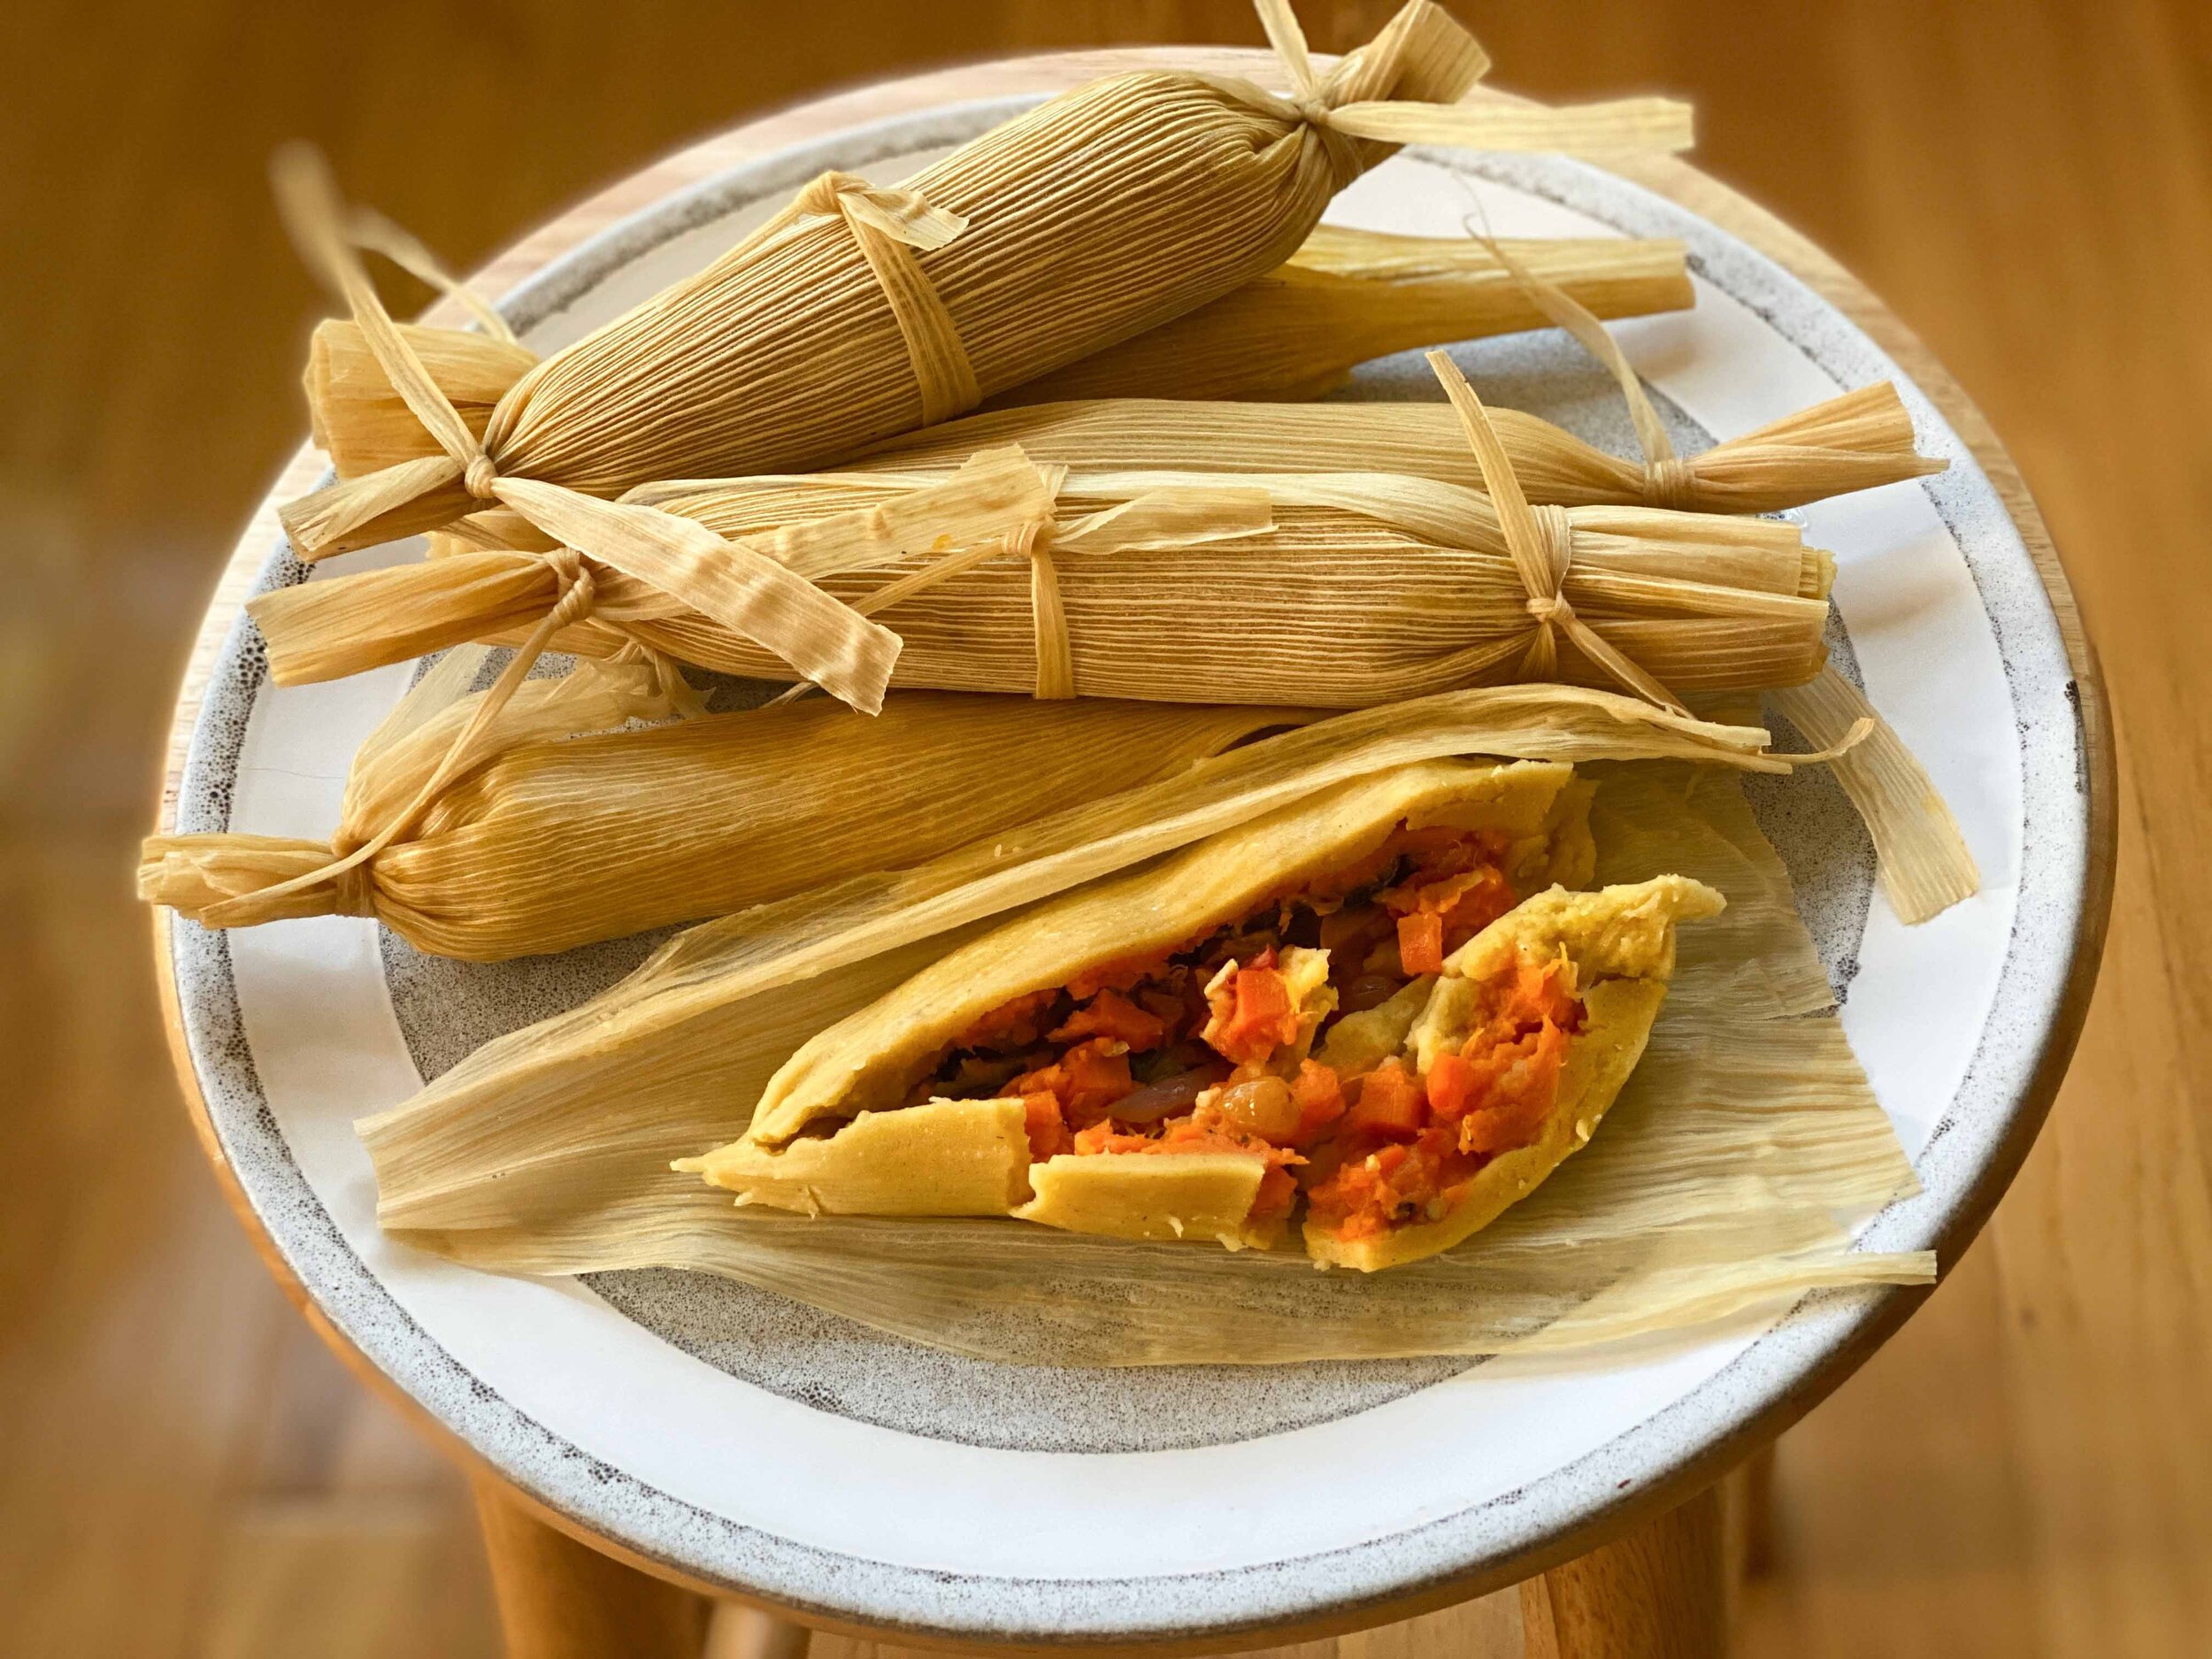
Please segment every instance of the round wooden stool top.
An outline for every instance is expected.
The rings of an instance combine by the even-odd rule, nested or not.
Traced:
[[[242,1223],[296,1304],[342,1356],[473,1465],[511,1482],[545,1518],[601,1549],[676,1582],[795,1609],[810,1624],[1000,1640],[1072,1637],[1166,1646],[1267,1639],[1360,1625],[1495,1588],[1586,1551],[1708,1484],[1835,1387],[1907,1316],[1924,1293],[1892,1289],[1804,1313],[1617,1435],[1515,1492],[1399,1536],[1153,1581],[1131,1573],[1112,1596],[1090,1581],[848,1555],[832,1543],[623,1495],[650,1486],[611,1453],[544,1428],[537,1453],[470,1426],[497,1387],[462,1364],[445,1383],[395,1359],[393,1343],[435,1343],[434,1333],[374,1303],[380,1269],[360,1260],[288,1160],[282,1125],[234,1086],[255,1064],[252,1020],[241,1010],[227,947],[155,911],[157,955],[179,1071],[200,1136]],[[1873,1224],[1882,1248],[1935,1248],[1947,1268],[1988,1215],[2038,1130],[2072,1048],[2100,954],[2112,872],[2112,752],[2096,668],[2056,556],[2009,459],[1970,402],[1910,334],[1843,270],[1776,219],[1682,163],[1655,161],[1630,167],[1602,212],[1564,187],[1548,199],[1635,234],[1685,234],[1703,293],[1744,328],[1786,334],[1793,408],[1865,377],[1898,377],[1929,447],[1955,459],[1945,479],[1893,488],[1947,562],[1949,603],[1974,605],[2007,715],[1976,739],[2017,816],[1993,823],[2001,856],[1984,864],[2003,908],[1869,949],[1938,960],[1987,934],[1988,1018],[1962,1056],[1956,1099],[1920,1126],[1916,1157],[1928,1192]],[[603,310],[671,259],[697,264],[727,240],[732,198],[714,192],[739,170],[757,199],[829,165],[856,166],[956,143],[1018,99],[1133,66],[1168,64],[1273,78],[1262,53],[1156,50],[1038,57],[939,72],[838,95],[741,127],[647,169],[536,231],[472,280],[495,298],[530,280],[539,319],[575,309],[574,294],[598,288]],[[160,826],[208,809],[210,752],[227,743],[233,762],[264,690],[240,610],[280,543],[274,507],[315,483],[324,462],[303,448],[242,537],[204,624],[179,700]],[[1696,403],[1695,365],[1670,360],[1664,330],[1641,335],[1654,383]],[[1485,176],[1537,198],[1542,180],[1599,175],[1535,162]],[[1976,790],[1928,756],[1947,794]],[[318,762],[342,773],[345,752]]]

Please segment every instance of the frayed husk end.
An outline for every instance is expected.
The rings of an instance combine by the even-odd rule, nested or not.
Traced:
[[[323,869],[337,856],[329,842],[228,833],[149,837],[142,844],[136,884],[139,897],[212,927],[230,927],[286,919],[340,914],[373,914],[365,872],[348,870],[325,882],[264,899],[262,893]]]
[[[1693,457],[1685,464],[1694,480],[1693,505],[1708,511],[1748,513],[1773,511],[1822,498],[1941,472],[1948,463],[1916,452],[1913,423],[1894,386],[1885,380],[1825,401]]]
[[[342,480],[354,479],[403,462],[443,455],[435,440],[406,404],[373,355],[357,323],[332,318],[319,324],[312,335],[303,379],[313,442],[327,453]],[[471,432],[480,441],[497,403],[539,360],[527,348],[472,331],[402,324],[399,330]]]
[[[311,492],[280,507],[279,518],[296,554],[308,562],[438,528],[467,514],[479,504],[460,482],[462,469],[458,464],[442,455],[409,460]]]

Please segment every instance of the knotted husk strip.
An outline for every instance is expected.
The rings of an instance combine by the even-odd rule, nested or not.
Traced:
[[[1861,690],[1825,664],[1808,683],[1776,687],[1778,709],[1817,749],[1835,749],[1835,775],[1859,812],[1875,845],[1883,886],[1901,919],[1911,926],[1924,921],[1979,890],[1979,872],[1955,818],[1925,770]],[[1520,264],[1511,252],[1494,241],[1488,243],[1537,303],[1612,373],[1623,393],[1651,475],[1672,477],[1683,471],[1665,427],[1619,344],[1574,298]]]
[[[606,497],[657,477],[772,472],[811,464],[935,419],[1207,303],[1281,263],[1306,239],[1333,195],[1403,142],[1590,150],[1683,147],[1690,136],[1685,108],[1656,99],[1565,111],[1457,104],[1487,65],[1474,40],[1428,0],[1412,0],[1375,39],[1286,99],[1238,79],[1153,70],[1114,76],[1071,90],[974,140],[892,190],[841,180],[825,200],[813,191],[711,265],[540,364],[500,402],[481,440],[450,441],[369,331],[380,359],[445,453],[342,482],[292,504],[283,514],[297,550],[309,558],[439,526],[502,495],[496,483],[520,479]]]
[[[860,720],[826,700],[621,731],[625,721],[665,718],[667,703],[645,670],[585,664],[565,680],[529,681],[509,705],[493,742],[470,769],[451,780],[407,835],[324,883],[270,896],[267,891],[358,846],[417,792],[468,713],[465,697],[442,710],[398,711],[412,724],[403,739],[365,744],[349,775],[336,834],[328,844],[241,833],[153,836],[145,843],[139,895],[215,926],[329,913],[374,916],[424,952],[480,962],[536,955],[733,911],[898,862],[913,864],[1064,807],[1172,773],[1262,729],[1306,718],[1297,710],[1086,701],[1070,705],[923,693],[891,697],[879,719]]]
[[[1545,1187],[1464,1247],[1386,1275],[1317,1274],[1303,1256],[1125,1242],[1002,1222],[797,1217],[745,1210],[665,1169],[665,1162],[741,1133],[761,1083],[798,1043],[945,949],[965,930],[925,936],[944,915],[975,919],[976,906],[956,906],[826,955],[838,972],[795,982],[784,966],[815,956],[821,931],[796,910],[695,929],[633,977],[582,1008],[487,1047],[399,1109],[361,1125],[378,1171],[383,1224],[408,1242],[488,1271],[558,1274],[664,1264],[719,1272],[918,1342],[978,1357],[1055,1364],[1261,1363],[1587,1345],[1779,1307],[1812,1287],[1929,1281],[1927,1255],[1854,1253],[1838,1220],[1914,1189],[1912,1170],[1830,1014],[1825,978],[1795,911],[1787,878],[1724,771],[1642,764],[1606,769],[1594,810],[1603,883],[1674,870],[1722,888],[1729,911],[1683,944],[1673,991],[1645,1060],[1594,1141]],[[822,895],[831,926],[863,926],[897,902],[879,885],[872,903]],[[1423,730],[1428,711],[1380,710],[1323,723],[1291,742],[1386,717],[1408,737]],[[1466,708],[1537,696],[1532,688],[1437,700]],[[1643,710],[1648,731],[1690,728]]]
[[[1417,476],[1479,490],[1482,475],[1456,417],[1448,404],[1401,402],[1276,404],[1132,397],[1041,404],[988,411],[887,441],[848,464],[855,471],[933,472],[949,469],[979,449],[1017,442],[1039,463],[1065,465],[1078,480],[1094,472],[1166,468],[1225,472],[1361,472]],[[1893,387],[1879,382],[1816,405],[1693,457],[1652,465],[1609,455],[1533,414],[1491,406],[1490,417],[1529,501],[1566,506],[1636,504],[1711,513],[1764,513],[1941,471],[1947,463],[1915,453],[1912,423]]]
[[[1486,244],[1320,226],[1288,262],[1209,305],[1001,396],[994,403],[1034,403],[1047,397],[1136,396],[1174,398],[1285,399],[1319,396],[1341,383],[1353,365],[1383,353],[1540,326],[1547,319]],[[391,385],[354,322],[330,318],[314,330],[304,380],[315,438],[343,480],[441,451]],[[1680,242],[1591,238],[1506,243],[1527,268],[1539,271],[1602,317],[1636,316],[1688,306],[1692,298]],[[497,399],[538,361],[526,349],[465,330],[404,326],[426,367],[480,438]],[[1066,390],[1071,378],[1096,389]]]
[[[1146,472],[1067,480],[1056,496],[1054,583],[1076,693],[1099,697],[1349,707],[1519,677],[1532,627],[1528,595],[1488,496],[1425,480],[1345,473],[1232,478]],[[1563,593],[1594,633],[1675,691],[1801,683],[1824,661],[1826,561],[1787,523],[1624,507],[1537,510],[1568,566]],[[660,510],[771,551],[827,593],[895,625],[903,641],[895,683],[915,687],[1028,693],[1039,687],[1037,579],[1025,553],[975,549],[956,573],[929,582],[946,556],[934,549],[849,557],[841,545],[802,557],[792,541],[819,518],[842,521],[938,480],[926,476],[845,473],[657,486],[638,494]],[[479,550],[276,591],[252,602],[279,684],[329,679],[470,639],[503,641],[542,618],[559,594],[541,555]],[[664,595],[611,575],[603,580],[594,617],[619,620],[620,634],[589,621],[557,635],[556,648],[597,656],[633,641],[698,666],[749,676],[778,675],[775,658]],[[1081,526],[1124,504],[1160,498],[1217,503],[1224,539],[1098,550]],[[1610,686],[1617,676],[1570,649],[1546,676]],[[1255,530],[1254,494],[1272,505],[1269,527]],[[872,595],[902,590],[896,604],[873,612]]]
[[[1210,400],[1317,398],[1342,386],[1356,364],[1402,350],[1547,326],[1548,320],[1495,254],[1481,244],[1322,227],[1286,264],[1192,313],[1021,385],[991,401],[995,408],[1056,400],[1133,396]],[[1598,316],[1628,317],[1688,308],[1694,301],[1678,242],[1581,239],[1516,243],[1518,259],[1570,291]]]

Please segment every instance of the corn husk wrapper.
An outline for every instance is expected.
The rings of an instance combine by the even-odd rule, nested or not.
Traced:
[[[1809,681],[1776,688],[1776,707],[1818,749],[1836,748],[1836,776],[1866,825],[1874,843],[1883,887],[1901,920],[1910,926],[1925,921],[1979,890],[1978,870],[1955,818],[1924,769],[1871,703],[1832,665],[1825,665]],[[1573,297],[1519,263],[1510,250],[1492,240],[1486,244],[1514,272],[1528,297],[1612,373],[1629,410],[1649,474],[1672,476],[1684,467],[1639,377],[1603,325]]]
[[[1481,489],[1482,473],[1456,414],[1448,404],[1399,402],[1294,404],[1179,402],[1148,396],[1048,403],[985,412],[888,441],[849,463],[850,471],[936,472],[955,467],[979,448],[1017,442],[1038,463],[1066,465],[1073,476],[1165,468],[1239,474],[1341,472],[1400,474]],[[1494,406],[1487,411],[1529,502],[1565,506],[1635,504],[1713,513],[1764,513],[1941,471],[1944,462],[1916,454],[1911,420],[1893,387],[1882,381],[1821,403],[1695,456],[1647,463],[1612,457],[1535,415]]]
[[[442,452],[345,481],[291,504],[283,514],[296,547],[309,558],[427,529],[496,501],[549,529],[547,489],[608,497],[655,477],[771,471],[815,464],[865,442],[960,412],[987,396],[1208,303],[1284,262],[1307,237],[1333,195],[1403,142],[1591,150],[1679,148],[1689,141],[1683,107],[1649,99],[1574,111],[1457,104],[1487,66],[1474,40],[1428,0],[1412,0],[1375,39],[1323,74],[1311,65],[1284,0],[1260,4],[1294,83],[1289,98],[1233,78],[1152,70],[1110,77],[1064,94],[986,134],[894,188],[830,173],[714,265],[541,363],[500,401],[480,438],[446,403],[346,255],[342,211],[296,175],[287,184],[309,260],[343,294],[381,365]]]
[[[457,772],[405,836],[311,887],[287,887],[301,873],[329,870],[412,800],[483,694],[453,695],[475,668],[466,647],[419,683],[356,757],[334,836],[327,843],[232,833],[150,837],[140,865],[140,895],[218,927],[329,913],[373,916],[423,951],[479,962],[541,954],[743,909],[882,867],[887,853],[914,864],[1071,804],[1170,774],[1266,726],[1298,722],[1299,711],[1104,702],[1048,703],[919,693],[893,698],[872,721],[823,700],[637,729],[611,729],[672,713],[657,679],[643,666],[585,664],[565,679],[527,681],[506,704],[469,767]]]
[[[1544,326],[1548,320],[1487,245],[1321,226],[1287,263],[1197,311],[1000,396],[997,404],[1067,397],[1289,399],[1320,396],[1341,384],[1356,364],[1389,352]],[[304,380],[316,444],[326,450],[342,480],[442,452],[392,385],[356,322],[331,318],[314,330]],[[1593,238],[1509,242],[1514,257],[1603,317],[1638,316],[1689,306],[1693,299],[1679,242]],[[539,361],[526,348],[477,332],[403,325],[433,379],[480,438],[498,399]]]
[[[1047,535],[1007,547],[985,542],[949,553],[905,539],[814,534],[818,524],[851,525],[954,480],[851,473],[660,485],[640,494],[660,511],[774,556],[830,595],[896,626],[902,642],[894,682],[910,687],[1182,701],[1286,703],[1340,708],[1523,677],[1617,684],[1624,654],[1663,687],[1678,690],[1801,683],[1821,666],[1832,562],[1787,523],[1628,507],[1522,510],[1534,525],[1542,571],[1519,556],[1490,496],[1431,480],[1358,473],[1224,478],[1147,472],[1060,481]],[[327,679],[471,639],[504,640],[542,621],[567,591],[543,555],[484,549],[280,590],[252,602],[279,684]],[[601,572],[593,615],[553,636],[556,648],[601,656],[634,645],[722,672],[776,676],[777,659],[664,594]],[[1550,579],[1547,597],[1586,621],[1574,639],[1543,658],[1531,597]],[[1001,452],[985,451],[969,468],[997,467]]]
[[[1289,262],[1199,310],[1011,389],[991,401],[994,406],[1121,397],[1210,400],[1317,398],[1340,387],[1358,363],[1403,350],[1542,327],[1550,320],[1530,298],[1510,266],[1486,244],[1321,226]],[[1510,256],[1601,318],[1633,317],[1691,307],[1694,296],[1679,242],[1606,239],[1516,240]]]
[[[577,1010],[489,1045],[396,1110],[365,1122],[388,1230],[452,1259],[492,1271],[555,1273],[666,1264],[725,1273],[917,1341],[980,1357],[1076,1364],[1280,1362],[1579,1345],[1709,1320],[1823,1286],[1927,1281],[1932,1260],[1852,1253],[1836,1218],[1911,1189],[1911,1170],[1825,1007],[1828,990],[1781,870],[1725,770],[1638,765],[1607,779],[1597,799],[1601,881],[1678,870],[1726,893],[1727,916],[1684,937],[1674,990],[1650,1051],[1600,1134],[1556,1179],[1468,1245],[1426,1263],[1376,1277],[1316,1273],[1303,1257],[1118,1242],[996,1222],[811,1219],[739,1210],[664,1164],[737,1136],[763,1082],[799,1043],[1001,912],[1377,766],[1440,753],[1647,754],[1663,747],[1764,770],[1755,735],[1686,721],[1608,695],[1515,687],[1340,717],[1201,764],[1189,780],[1093,806],[1023,845],[1012,870],[959,858],[692,930],[627,980]]]

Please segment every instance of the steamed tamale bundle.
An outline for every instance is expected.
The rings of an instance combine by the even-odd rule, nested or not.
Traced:
[[[1670,707],[1678,691],[1799,685],[1820,669],[1832,562],[1786,523],[1634,508],[1531,507],[1485,409],[1448,358],[1431,354],[1492,495],[1427,480],[1353,473],[1227,477],[1157,472],[1054,476],[1025,493],[1019,448],[983,451],[950,476],[855,472],[650,486],[634,500],[745,549],[857,611],[896,616],[899,683],[930,687],[1216,702],[1269,701],[1342,707],[1522,677],[1620,685]],[[593,588],[595,609],[565,616],[579,591],[575,554],[487,549],[267,594],[253,603],[280,683],[328,678],[467,639],[502,638],[522,629],[588,655],[637,649],[741,675],[775,672],[775,659],[664,590]],[[965,548],[888,526],[933,521],[922,506],[948,495],[995,504],[1047,496],[1051,511]]]
[[[1375,40],[1323,74],[1312,65],[1285,0],[1262,0],[1262,14],[1294,81],[1288,98],[1234,79],[1156,71],[1112,77],[1061,96],[974,141],[895,189],[826,174],[747,242],[707,269],[536,366],[498,402],[480,436],[444,396],[360,271],[349,218],[325,179],[296,167],[286,175],[306,257],[344,296],[384,371],[442,451],[332,486],[284,510],[294,546],[309,558],[437,526],[495,503],[611,570],[656,584],[844,700],[872,710],[887,682],[897,639],[749,549],[710,571],[714,550],[695,522],[601,500],[651,479],[801,466],[970,408],[986,397],[1214,301],[1285,261],[1309,235],[1331,196],[1400,142],[1436,141],[1515,149],[1678,147],[1687,139],[1680,108],[1650,100],[1578,112],[1455,104],[1486,66],[1475,42],[1427,0],[1412,0]]]
[[[981,413],[887,441],[852,460],[849,471],[939,472],[956,466],[979,448],[1018,442],[1036,463],[1066,465],[1074,476],[1166,468],[1228,473],[1370,472],[1407,475],[1480,489],[1483,476],[1457,413],[1444,403],[1268,403],[1176,401],[1147,396],[1053,403]],[[1638,504],[1714,513],[1764,513],[1941,471],[1944,462],[1916,453],[1912,422],[1893,385],[1878,382],[1817,404],[1691,457],[1633,462],[1605,452],[1535,415],[1493,405],[1487,411],[1525,495],[1532,503],[1565,505]]]
[[[1926,1258],[1855,1254],[1837,1221],[1910,1188],[1910,1169],[1825,1008],[1830,995],[1778,862],[1751,821],[1727,765],[1774,770],[1755,734],[1697,724],[1606,694],[1513,687],[1349,714],[1246,746],[1167,780],[916,870],[832,887],[693,930],[591,1003],[493,1042],[398,1108],[361,1125],[377,1170],[381,1223],[409,1243],[486,1270],[558,1274],[658,1264],[725,1273],[915,1340],[980,1356],[1063,1363],[1256,1363],[1576,1345],[1696,1323],[1825,1286],[1926,1281]],[[1023,911],[1183,846],[1188,860],[1278,811],[1454,754],[1494,754],[1561,763],[1670,753],[1724,764],[1609,768],[1588,811],[1594,845],[1562,833],[1589,797],[1558,765],[1446,768],[1527,779],[1490,795],[1548,794],[1516,874],[1534,881],[1563,853],[1559,872],[1616,888],[1678,872],[1644,895],[1694,897],[1700,882],[1725,896],[1724,910],[1684,933],[1663,1015],[1605,1118],[1571,1112],[1565,1167],[1462,1244],[1379,1274],[1314,1274],[1303,1250],[1238,1252],[983,1218],[792,1215],[760,1202],[744,1209],[668,1163],[748,1137],[754,1103],[797,1052],[973,940],[983,918]],[[1606,900],[1562,894],[1458,963],[1477,1005],[1530,945],[1587,952],[1570,918]],[[1371,1241],[1342,1240],[1348,1265],[1373,1264],[1388,1246],[1426,1255],[1421,1219],[1351,1191],[1356,1178],[1330,1190]],[[1366,1048],[1380,1073],[1423,1064],[1419,1040],[1370,1019]],[[1652,1001],[1656,949],[1634,962],[1590,963],[1578,988],[1612,982]],[[1554,1102],[1596,1106],[1611,1080],[1564,1079]],[[1462,1030],[1470,993],[1446,992],[1432,1036]],[[1563,1149],[1543,1138],[1502,1155],[1554,1168]]]
[[[1543,326],[1547,320],[1498,250],[1483,242],[1423,238],[1320,226],[1286,264],[1196,311],[1001,396],[999,403],[1070,397],[1288,399],[1319,396],[1340,384],[1355,365],[1386,353]],[[304,380],[314,437],[342,480],[442,453],[436,442],[394,388],[357,322],[333,318],[314,330]],[[1603,317],[1637,316],[1688,306],[1693,299],[1680,242],[1591,238],[1502,242],[1508,257]],[[537,364],[536,356],[511,339],[478,332],[403,324],[401,331],[469,429],[480,438],[500,398]]]
[[[374,916],[423,951],[480,962],[539,954],[736,910],[887,865],[915,863],[1072,804],[1172,772],[1265,726],[1298,719],[1294,712],[1094,701],[1054,703],[926,694],[895,695],[874,721],[822,700],[637,729],[609,729],[670,714],[667,699],[644,668],[588,664],[565,679],[530,680],[509,701],[473,758],[414,812],[412,826],[357,865],[341,863],[413,803],[482,695],[443,697],[474,664],[458,653],[418,687],[356,758],[335,833],[328,843],[240,833],[155,836],[146,843],[138,879],[141,895],[217,927],[329,913]]]

